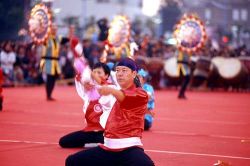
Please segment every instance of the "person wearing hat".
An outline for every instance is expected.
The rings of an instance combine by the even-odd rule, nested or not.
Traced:
[[[142,134],[144,127],[144,116],[147,109],[148,95],[142,88],[135,85],[134,80],[137,74],[137,67],[135,62],[131,59],[125,58],[118,63],[116,67],[116,77],[121,89],[117,89],[106,86],[102,86],[98,90],[100,94],[105,96],[110,95],[115,98],[110,98],[109,102],[106,103],[111,103],[110,113],[107,118],[101,117],[100,122],[104,128],[104,143],[97,147],[81,151],[67,157],[66,162],[65,161],[66,166],[76,166],[80,165],[91,166],[112,166],[123,165],[130,166],[134,165],[153,166],[154,164],[150,157],[145,153],[143,149],[143,145],[141,141]]]
[[[153,110],[155,106],[154,93],[154,89],[150,84],[146,82],[149,75],[148,72],[143,69],[140,69],[138,72],[138,76],[142,85],[142,87],[147,93],[149,97],[149,99],[147,105],[147,111],[144,117],[144,130],[148,130],[152,127],[153,119]]]

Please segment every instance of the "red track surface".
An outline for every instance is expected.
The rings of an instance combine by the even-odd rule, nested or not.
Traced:
[[[152,130],[144,133],[143,137],[144,147],[147,153],[154,161],[157,166],[211,166],[219,160],[223,160],[234,166],[250,166],[250,93],[203,92],[187,92],[188,100],[180,100],[176,99],[177,91],[156,91],[156,115],[154,124]],[[61,149],[57,143],[59,138],[65,134],[83,128],[84,123],[81,100],[77,95],[74,87],[58,86],[54,90],[54,95],[57,101],[48,103],[45,99],[45,92],[44,87],[10,88],[4,90],[4,109],[0,114],[0,166],[63,166],[66,156],[81,149]]]

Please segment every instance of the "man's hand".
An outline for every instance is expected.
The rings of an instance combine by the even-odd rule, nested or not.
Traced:
[[[111,94],[113,90],[114,89],[107,86],[100,86],[102,87],[98,88],[98,91],[100,95],[106,95],[104,96]]]
[[[123,101],[125,97],[124,93],[120,90],[115,89],[107,86],[100,86],[102,87],[98,88],[98,91],[100,95],[102,95],[106,96],[111,94],[112,95],[120,102],[121,102]]]

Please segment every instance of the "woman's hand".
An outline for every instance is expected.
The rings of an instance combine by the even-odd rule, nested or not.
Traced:
[[[87,91],[89,91],[93,89],[94,89],[95,85],[94,85],[89,82],[83,82],[84,89]]]
[[[75,78],[79,83],[81,80],[81,74],[76,74]]]

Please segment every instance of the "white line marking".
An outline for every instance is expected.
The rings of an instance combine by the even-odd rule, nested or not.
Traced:
[[[177,121],[186,122],[201,123],[208,123],[213,124],[213,123],[217,124],[221,124],[236,125],[247,125],[250,123],[246,122],[234,122],[222,121],[218,121],[202,120],[192,120],[182,119],[166,118],[155,118],[155,120],[166,121]]]
[[[8,112],[4,112],[10,114],[20,113],[24,113],[37,114],[43,114],[44,116],[44,112],[32,111],[34,110],[22,110],[10,109],[12,110]],[[79,113],[69,112],[71,113],[67,112],[53,112],[53,114],[60,115],[67,115],[80,116],[84,116],[84,113],[79,110]],[[50,112],[45,112],[46,113],[52,113]]]
[[[159,150],[145,149],[146,152],[161,153],[166,154],[170,154],[185,155],[202,156],[211,157],[215,157],[228,158],[235,159],[250,160],[250,157],[233,156],[223,155],[212,154],[200,153],[186,152],[170,151]],[[0,140],[0,142],[16,143],[20,143],[35,144],[52,145],[58,145],[58,143],[43,142],[39,141],[27,141],[23,140],[25,141],[17,140]]]
[[[13,122],[4,121],[0,122],[0,124],[4,124],[19,125],[25,125],[40,126],[46,126],[55,127],[59,127],[66,128],[64,127],[71,128],[77,128],[82,127],[83,129],[83,124],[82,126],[80,125],[69,125],[53,124],[49,124],[37,123],[33,123],[17,122]]]
[[[212,154],[200,153],[184,152],[170,151],[154,150],[153,150],[144,150],[147,152],[162,153],[172,154],[185,155],[203,156],[210,157],[217,157],[226,158],[237,159],[250,160],[250,157],[233,156],[221,155]]]
[[[16,143],[23,143],[32,144],[36,144],[51,145],[58,145],[58,143],[50,143],[46,142],[34,141],[27,141],[23,140],[25,141],[17,140],[0,140],[0,142]]]
[[[248,140],[250,140],[250,136],[249,138],[247,137],[230,136],[221,135],[205,134],[192,133],[180,132],[164,131],[152,131],[152,133],[165,134],[173,135],[184,136],[202,136],[207,137],[218,138],[233,139]]]

